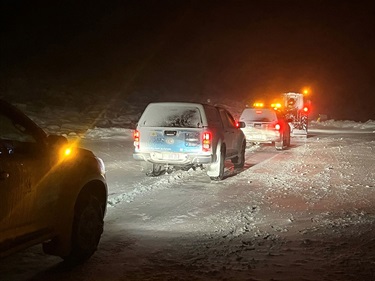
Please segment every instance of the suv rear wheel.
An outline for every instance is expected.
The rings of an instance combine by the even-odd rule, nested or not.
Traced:
[[[239,153],[239,156],[236,157],[231,160],[234,165],[234,168],[243,168],[245,163],[245,154],[246,146],[246,142],[245,140],[242,144],[241,149]]]
[[[286,139],[286,147],[290,147],[291,143],[290,131],[288,131]]]
[[[215,180],[218,181],[223,179],[224,177],[225,160],[226,156],[226,152],[225,145],[218,145],[217,149],[216,150],[216,162],[210,164],[209,169],[207,173],[210,176],[211,180]]]
[[[285,144],[285,140],[283,139],[285,139],[284,132],[280,138],[282,140],[275,142],[275,146],[276,150],[281,150],[283,149]]]
[[[152,163],[145,161],[146,162],[142,162],[142,167],[145,172],[146,175],[150,177],[154,177],[159,176],[165,172],[165,169],[164,169],[162,164],[158,164]]]

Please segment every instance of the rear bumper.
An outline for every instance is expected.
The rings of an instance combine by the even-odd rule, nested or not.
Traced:
[[[264,131],[260,132],[244,132],[246,136],[246,140],[249,144],[249,142],[258,143],[271,143],[281,141],[281,136],[279,132],[275,131]]]
[[[134,159],[140,161],[145,161],[158,164],[182,165],[197,164],[207,164],[212,163],[214,157],[210,154],[189,154],[185,153],[163,152],[136,152],[132,154]]]

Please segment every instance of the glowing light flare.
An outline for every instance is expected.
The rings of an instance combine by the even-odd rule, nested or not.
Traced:
[[[252,106],[259,108],[263,108],[264,107],[264,103],[262,102],[256,102],[252,104],[254,105]]]
[[[311,92],[312,91],[308,88],[304,88],[302,92],[305,96],[309,95]]]
[[[303,109],[303,110],[306,114],[309,110],[309,108],[305,106]]]
[[[78,143],[78,141],[74,141],[76,142],[69,144],[67,142],[61,145],[57,144],[53,147],[55,154],[54,156],[57,157],[53,160],[57,162],[55,162],[48,172],[46,172],[42,178],[36,183],[36,186],[42,185],[44,181],[49,179],[49,176],[55,172],[59,167],[61,165],[67,161],[69,161],[76,158]]]
[[[76,151],[74,143],[69,145],[65,145],[62,147],[61,148],[59,154],[59,162],[60,162],[74,158]]]
[[[274,110],[277,110],[281,108],[282,107],[281,103],[272,103],[271,106]]]
[[[72,151],[73,150],[69,147],[64,150],[64,155],[67,156],[71,155]]]
[[[282,130],[281,129],[281,125],[278,123],[275,124],[275,129],[278,131]]]

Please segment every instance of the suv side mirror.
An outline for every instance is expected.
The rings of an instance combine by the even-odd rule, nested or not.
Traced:
[[[242,121],[238,121],[237,124],[237,128],[245,128],[246,127],[246,123]]]

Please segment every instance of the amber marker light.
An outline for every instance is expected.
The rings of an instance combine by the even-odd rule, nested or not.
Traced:
[[[303,90],[303,94],[306,96],[310,94],[310,89],[308,88],[304,88]]]
[[[260,108],[264,107],[264,103],[262,102],[256,102],[252,104],[254,105],[253,106],[257,108]]]
[[[66,148],[64,151],[64,155],[67,156],[71,155],[72,151],[73,150],[69,147],[70,148]]]
[[[277,110],[281,108],[281,103],[272,103],[271,106],[274,110]]]
[[[71,145],[65,145],[62,147],[61,148],[59,154],[59,161],[63,161],[68,160],[74,158],[74,153],[75,155],[76,150],[74,146],[75,145],[69,144]]]

